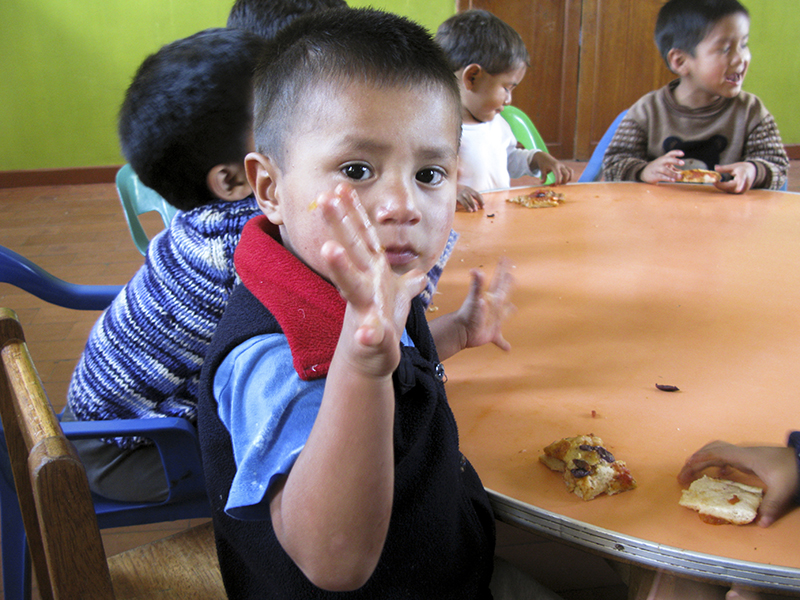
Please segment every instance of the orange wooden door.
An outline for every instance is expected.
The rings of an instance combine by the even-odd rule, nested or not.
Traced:
[[[471,8],[484,9],[494,14],[509,24],[522,36],[531,58],[531,66],[513,95],[512,104],[524,111],[532,120],[545,141],[549,152],[558,157],[572,157],[574,152],[575,129],[577,112],[578,71],[581,0],[457,0],[457,10],[465,10]]]
[[[653,38],[657,13],[665,0],[582,0],[582,41],[580,49],[575,158],[588,159],[603,134],[617,115],[646,93],[662,86],[675,77],[667,68],[656,47]]]

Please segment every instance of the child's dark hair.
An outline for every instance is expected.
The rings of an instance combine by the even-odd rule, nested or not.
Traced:
[[[252,126],[252,78],[256,63],[268,42],[249,32],[219,28],[206,30],[166,45],[142,63],[126,93],[119,116],[118,131],[124,155],[144,184],[152,188],[178,209],[187,210],[216,200],[207,184],[207,174],[215,165],[243,162]]]
[[[327,9],[348,7],[345,0],[236,0],[229,14],[226,27],[242,29],[258,35],[268,40],[274,39],[278,32],[300,16]]]
[[[747,9],[737,0],[670,0],[659,9],[655,30],[655,41],[659,51],[669,67],[668,53],[673,48],[687,52],[693,56],[697,46],[721,19],[733,14],[741,13],[749,17]]]
[[[279,33],[268,57],[261,64],[255,79],[255,141],[259,152],[272,156],[280,165],[284,157],[287,137],[291,135],[293,126],[306,117],[310,95],[318,89],[332,95],[354,82],[365,83],[376,88],[390,87],[419,88],[441,91],[452,105],[458,130],[453,135],[460,136],[460,97],[456,79],[442,50],[423,27],[407,19],[390,13],[372,9],[333,9],[301,17]]]
[[[451,68],[455,72],[471,64],[476,64],[493,76],[518,68],[522,65],[529,66],[530,61],[528,52],[520,35],[509,25],[488,11],[473,9],[456,14],[442,23],[436,32],[435,39],[443,48],[451,64]]]

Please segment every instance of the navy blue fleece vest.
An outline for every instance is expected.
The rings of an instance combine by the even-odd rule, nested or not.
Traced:
[[[240,521],[227,516],[224,509],[235,470],[230,435],[217,416],[217,406],[212,393],[213,376],[222,359],[238,344],[258,334],[283,331],[269,310],[242,284],[235,289],[206,358],[203,369],[198,417],[206,478],[210,498],[222,574],[230,598],[274,599],[419,599],[488,600],[494,550],[494,520],[485,491],[475,471],[459,450],[456,424],[436,369],[438,359],[420,300],[415,298],[406,328],[416,347],[403,349],[401,362],[395,373],[396,408],[394,432],[395,460],[395,487],[392,515],[383,554],[370,580],[359,590],[347,593],[328,593],[311,584],[280,546],[269,521]]]

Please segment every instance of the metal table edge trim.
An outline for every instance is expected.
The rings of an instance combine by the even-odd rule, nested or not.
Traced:
[[[533,533],[541,534],[552,539],[562,540],[613,559],[629,562],[656,569],[666,570],[692,578],[729,584],[739,584],[800,594],[800,569],[738,560],[685,550],[636,538],[594,526],[539,508],[524,503],[487,488],[491,505],[498,520]]]

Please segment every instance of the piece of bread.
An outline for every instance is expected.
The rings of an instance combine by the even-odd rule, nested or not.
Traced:
[[[721,181],[722,175],[715,171],[703,169],[687,169],[679,171],[677,180],[682,182],[691,183],[713,183]]]
[[[705,475],[691,483],[690,488],[683,490],[679,505],[698,511],[701,519],[705,522],[712,524],[724,524],[729,523],[739,525],[748,524],[755,520],[762,499],[763,489],[727,480],[717,479]]]
[[[568,490],[588,501],[603,493],[611,495],[636,488],[636,483],[624,461],[619,461],[604,447],[603,442],[599,437],[589,434],[555,441],[544,449],[544,454],[539,457],[540,462],[552,470],[561,472]]]

